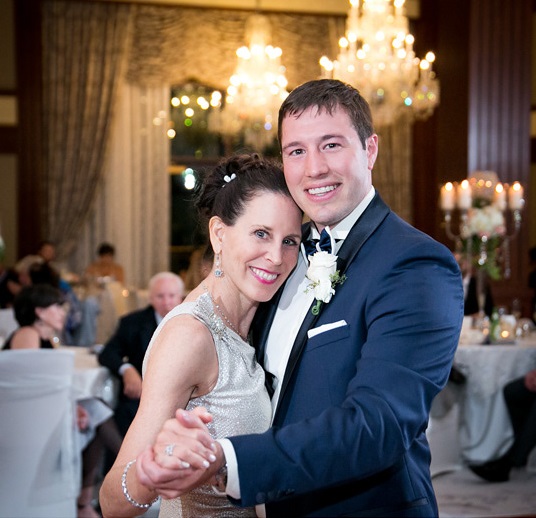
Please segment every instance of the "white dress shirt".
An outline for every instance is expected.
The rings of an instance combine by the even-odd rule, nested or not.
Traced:
[[[265,369],[274,375],[273,385],[274,389],[272,400],[272,420],[276,410],[281,388],[281,383],[283,379],[290,354],[295,340],[304,318],[309,310],[314,298],[312,290],[306,293],[306,288],[310,281],[306,277],[308,261],[302,244],[297,266],[286,283],[270,329],[266,345],[264,361]],[[375,195],[375,190],[373,186],[369,192],[354,210],[335,227],[329,230],[336,242],[335,254],[340,248],[343,241]],[[240,499],[240,490],[237,461],[235,452],[231,442],[225,438],[219,440],[225,454],[228,472],[228,478],[226,493],[236,499]],[[312,223],[310,238],[319,238],[319,232]],[[257,514],[260,518],[265,516],[264,505],[257,507]]]

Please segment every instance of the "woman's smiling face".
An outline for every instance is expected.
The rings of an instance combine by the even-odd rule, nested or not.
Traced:
[[[238,217],[234,225],[228,226],[222,223],[220,229],[222,268],[228,281],[234,284],[237,289],[253,301],[260,302],[269,300],[286,279],[296,264],[300,246],[302,214],[295,202],[288,196],[271,192],[261,192],[246,203],[242,215]]]

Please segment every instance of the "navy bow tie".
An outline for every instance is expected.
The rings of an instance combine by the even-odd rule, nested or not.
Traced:
[[[318,247],[321,251],[325,251],[332,254],[331,240],[330,236],[324,228],[320,235],[320,239],[308,239],[303,242],[307,257],[311,256],[318,251]]]

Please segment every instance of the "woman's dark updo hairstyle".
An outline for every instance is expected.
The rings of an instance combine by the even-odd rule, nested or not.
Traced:
[[[55,304],[62,304],[64,301],[62,294],[58,289],[46,284],[41,284],[30,286],[23,288],[15,298],[13,303],[13,307],[16,319],[20,326],[31,326],[38,318],[36,314],[36,308],[46,308]]]
[[[263,192],[282,194],[291,198],[280,163],[263,157],[256,153],[250,154],[236,154],[222,161],[206,176],[196,201],[196,206],[200,214],[208,219],[217,215],[227,226],[232,226],[243,213],[245,205],[252,199]],[[233,173],[235,178],[231,180]]]

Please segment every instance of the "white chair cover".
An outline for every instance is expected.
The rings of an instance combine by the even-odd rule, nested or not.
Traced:
[[[73,518],[77,515],[76,500],[80,489],[81,465],[79,448],[75,432],[74,401],[71,394],[74,363],[74,353],[70,351],[41,350],[10,350],[0,352],[0,515],[4,518],[27,517]]]
[[[449,383],[436,397],[433,403],[428,428],[426,433],[431,452],[431,464],[430,468],[432,477],[461,469],[462,467],[461,453],[459,439],[459,421],[460,405],[458,401],[458,387],[454,387]]]
[[[13,308],[7,308],[5,309],[0,309],[0,348],[1,348],[6,339],[10,336],[12,332],[18,329],[19,325],[15,318]]]

